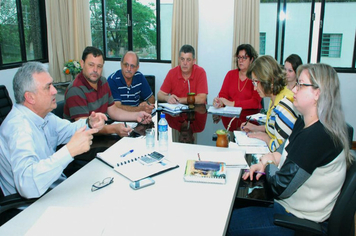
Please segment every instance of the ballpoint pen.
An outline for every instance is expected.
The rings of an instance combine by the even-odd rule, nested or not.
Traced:
[[[128,123],[124,122],[125,127],[127,128],[127,124]]]
[[[265,172],[255,171],[254,173],[265,175]],[[249,171],[251,170],[247,169],[243,172],[247,173],[245,172],[251,172]]]
[[[251,118],[251,115],[246,121],[244,125],[245,127],[250,120]]]
[[[120,157],[124,157],[129,154],[133,152],[134,150],[133,149],[121,155],[120,156]]]

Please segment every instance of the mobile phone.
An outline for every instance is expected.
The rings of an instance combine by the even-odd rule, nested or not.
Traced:
[[[134,181],[130,183],[130,187],[135,190],[137,190],[154,184],[155,182],[152,178],[148,177],[147,178],[136,181]]]

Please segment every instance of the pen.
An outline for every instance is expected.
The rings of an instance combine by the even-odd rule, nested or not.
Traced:
[[[128,123],[124,122],[125,127],[127,128],[127,124]]]
[[[124,157],[129,154],[133,152],[135,150],[131,150],[121,155],[120,156],[120,157]]]
[[[152,105],[151,104],[147,99],[146,102],[148,105]]]
[[[244,125],[245,127],[250,120],[251,118],[251,115],[246,121]]]
[[[265,172],[255,171],[254,173],[265,175]],[[245,169],[245,173],[247,172],[251,172],[250,171],[249,169]]]
[[[198,152],[198,158],[199,162],[201,159],[200,158],[200,154]]]

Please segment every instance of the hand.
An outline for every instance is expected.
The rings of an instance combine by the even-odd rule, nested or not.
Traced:
[[[67,148],[71,156],[74,157],[85,152],[89,151],[91,144],[92,144],[93,134],[98,132],[99,130],[95,128],[90,129],[86,130],[87,126],[85,126],[76,131],[70,140],[66,145]]]
[[[250,178],[251,182],[253,179],[254,172],[264,172],[265,170],[265,166],[260,162],[256,164],[251,166],[249,172],[245,172],[242,177],[245,180],[249,178]],[[262,175],[261,173],[257,173],[256,176],[256,180],[260,180],[259,179]]]
[[[215,123],[215,124],[219,122],[221,120],[221,116],[219,115],[213,114],[212,119],[213,117],[213,123]]]
[[[151,115],[143,111],[139,112],[138,111],[136,119],[138,123],[147,124],[151,123],[152,119]]]
[[[100,130],[104,127],[105,123],[108,119],[106,115],[102,113],[96,113],[93,111],[89,117],[89,121],[90,127],[95,128],[99,130]]]
[[[132,132],[132,128],[128,126],[129,127],[125,127],[125,125],[121,123],[114,123],[116,124],[111,124],[112,127],[113,125],[116,134],[120,136],[121,137],[128,137],[131,132]]]
[[[258,126],[248,122],[245,126],[245,122],[243,122],[240,127],[242,131],[245,131],[246,133],[250,132],[254,132],[258,131]]]
[[[214,98],[213,102],[213,106],[216,108],[219,108],[224,106],[224,104],[222,100],[218,97]]]
[[[176,95],[172,94],[173,95],[169,95],[167,101],[168,103],[173,104],[178,104],[179,103],[179,99]]]
[[[248,131],[247,136],[251,138],[256,138],[264,141],[268,145],[271,138],[269,136],[266,132],[249,132]]]
[[[155,108],[154,104],[150,104],[150,106],[145,100],[143,103],[142,101],[139,105],[139,106],[141,110],[146,112],[147,113],[151,114],[153,109]]]

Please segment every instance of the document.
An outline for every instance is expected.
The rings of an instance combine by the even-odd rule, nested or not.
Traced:
[[[234,131],[234,135],[236,140],[236,143],[241,146],[267,146],[267,144],[262,140],[256,138],[252,138],[248,137],[246,132],[242,131]]]
[[[177,104],[163,103],[158,103],[158,107],[159,106],[163,107],[163,110],[167,111],[174,114],[179,113],[180,113],[185,110],[188,110],[189,108],[188,106],[184,104],[179,104],[181,103]]]
[[[151,165],[145,165],[140,162],[140,158],[147,154],[152,153],[152,150],[148,151],[145,147],[145,139],[133,138],[124,137],[104,152],[97,154],[97,158],[101,160],[111,166],[116,171],[128,179],[132,181],[136,181],[148,177],[179,167],[178,165],[172,162],[166,157],[159,162]]]
[[[241,107],[237,107],[227,106],[220,108],[215,108],[214,106],[210,106],[208,109],[208,113],[219,114],[225,114],[234,115],[239,117],[241,113],[242,109]]]
[[[239,150],[232,150],[229,148],[220,151],[206,152],[199,152],[200,160],[203,161],[223,162],[226,163],[226,167],[247,168],[248,168],[248,165],[245,159],[245,152],[243,149]]]

